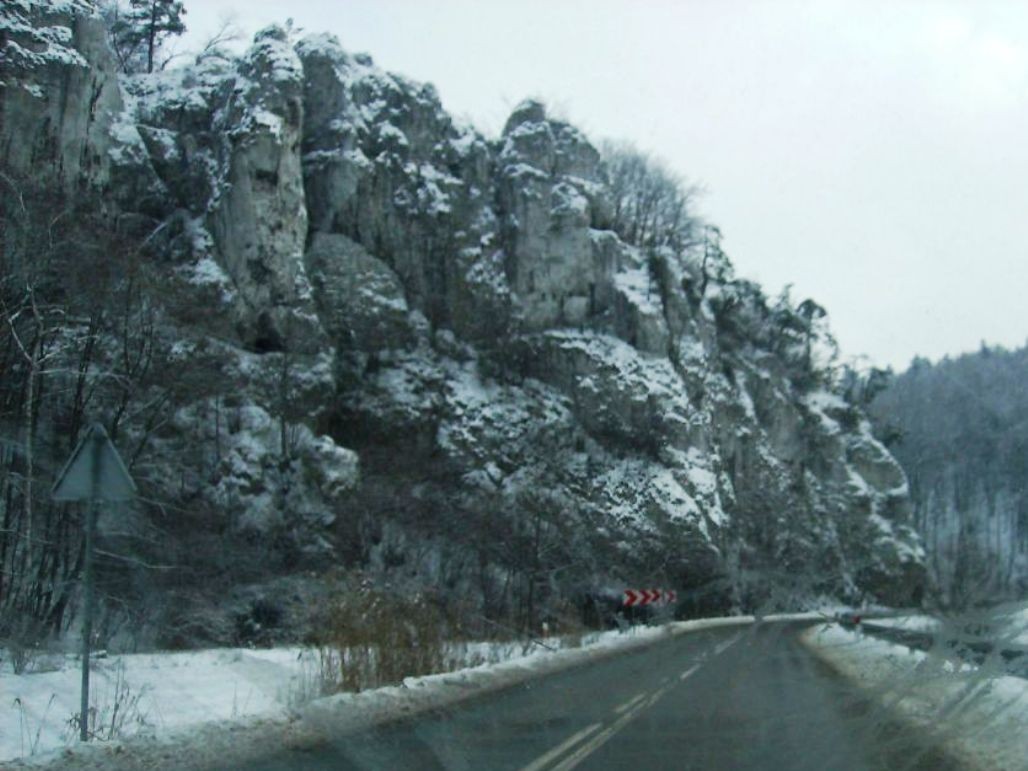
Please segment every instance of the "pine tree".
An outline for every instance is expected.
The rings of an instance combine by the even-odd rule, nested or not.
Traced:
[[[182,18],[186,13],[181,0],[128,0],[128,7],[123,6],[117,1],[109,7],[107,12],[112,44],[124,72],[144,72],[151,73],[155,70],[156,57],[162,45],[170,36],[182,34],[186,29]]]

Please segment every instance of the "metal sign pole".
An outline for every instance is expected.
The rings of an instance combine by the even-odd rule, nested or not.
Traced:
[[[95,598],[94,575],[94,545],[97,522],[101,502],[128,501],[135,496],[136,486],[117,451],[102,426],[98,423],[93,425],[81,439],[53,485],[51,496],[53,500],[61,502],[86,502],[85,521],[85,548],[82,581],[83,603],[80,738],[84,743],[89,737],[89,692],[90,662]]]
[[[84,601],[81,695],[80,730],[80,741],[88,742],[89,689],[91,644],[94,609],[94,584],[93,571],[95,530],[100,498],[101,452],[103,445],[99,434],[93,434],[92,448],[91,489],[90,499],[86,509],[86,532],[83,581]]]
[[[80,723],[80,740],[84,742],[88,741],[88,717],[91,644],[94,608],[94,584],[93,577],[94,537],[98,506],[97,501],[90,501],[86,508],[86,529],[83,583],[84,599],[83,637],[82,644],[81,700]]]

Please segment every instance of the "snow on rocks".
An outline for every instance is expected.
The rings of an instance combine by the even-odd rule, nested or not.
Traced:
[[[566,330],[544,332],[537,339],[540,344],[539,377],[561,383],[573,396],[583,422],[600,430],[624,434],[626,438],[650,435],[655,442],[664,437],[672,439],[688,430],[690,406],[684,382],[667,359],[645,356],[625,342],[613,336]],[[666,437],[652,436],[655,428],[666,432]],[[681,442],[671,441],[674,446]]]
[[[0,150],[0,163],[7,173],[53,182],[69,191],[79,191],[81,185],[103,187],[110,181],[111,165],[108,150],[118,142],[111,137],[111,128],[122,108],[114,58],[108,47],[106,28],[94,4],[83,0],[17,0],[0,5],[0,35],[3,41],[0,72]]]

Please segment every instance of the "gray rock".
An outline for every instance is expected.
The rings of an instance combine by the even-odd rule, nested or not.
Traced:
[[[0,164],[17,176],[31,176],[40,182],[51,180],[68,191],[87,187],[102,189],[110,184],[111,164],[110,151],[121,143],[112,131],[122,107],[115,62],[107,46],[105,25],[99,15],[68,6],[35,2],[2,10],[4,14],[18,14],[32,29],[56,31],[42,38],[16,29],[10,34],[10,48],[5,49],[5,69],[0,99]],[[56,41],[65,35],[69,38],[64,45]]]
[[[340,349],[370,351],[406,347],[414,338],[409,319],[409,310],[402,285],[396,275],[385,263],[369,254],[363,247],[341,234],[316,233],[306,256],[307,270],[313,286],[320,319],[333,342]]]
[[[308,223],[300,154],[303,113],[303,69],[282,28],[270,27],[257,34],[254,44],[241,63],[228,119],[230,144],[226,184],[213,201],[208,218],[215,243],[217,257],[239,292],[240,327],[250,332],[252,345],[269,350],[316,345],[316,325],[311,323],[312,293],[302,260]],[[297,309],[306,310],[308,315],[291,312]]]

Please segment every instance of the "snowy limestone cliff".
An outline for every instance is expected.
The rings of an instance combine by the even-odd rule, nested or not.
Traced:
[[[733,278],[729,263],[707,243],[675,250],[628,243],[617,235],[604,159],[584,135],[531,101],[516,107],[499,138],[489,139],[445,113],[433,88],[385,72],[325,34],[294,40],[280,27],[265,29],[239,60],[210,59],[154,75],[117,77],[87,2],[63,3],[57,18],[27,0],[19,17],[27,24],[65,24],[67,56],[21,72],[3,94],[0,160],[12,172],[27,173],[44,161],[63,184],[98,190],[124,226],[147,237],[148,258],[162,288],[151,300],[158,308],[173,369],[205,383],[175,392],[173,416],[146,446],[143,479],[149,499],[171,501],[278,545],[295,556],[275,562],[280,575],[326,565],[360,567],[402,586],[434,587],[495,618],[526,602],[556,613],[586,596],[636,585],[678,586],[688,609],[792,605],[821,597],[913,603],[925,587],[924,554],[908,518],[907,480],[859,411],[834,394],[831,373],[810,360],[809,343],[780,320],[801,318],[769,303],[755,284]],[[5,20],[4,40],[17,41],[29,33]]]

